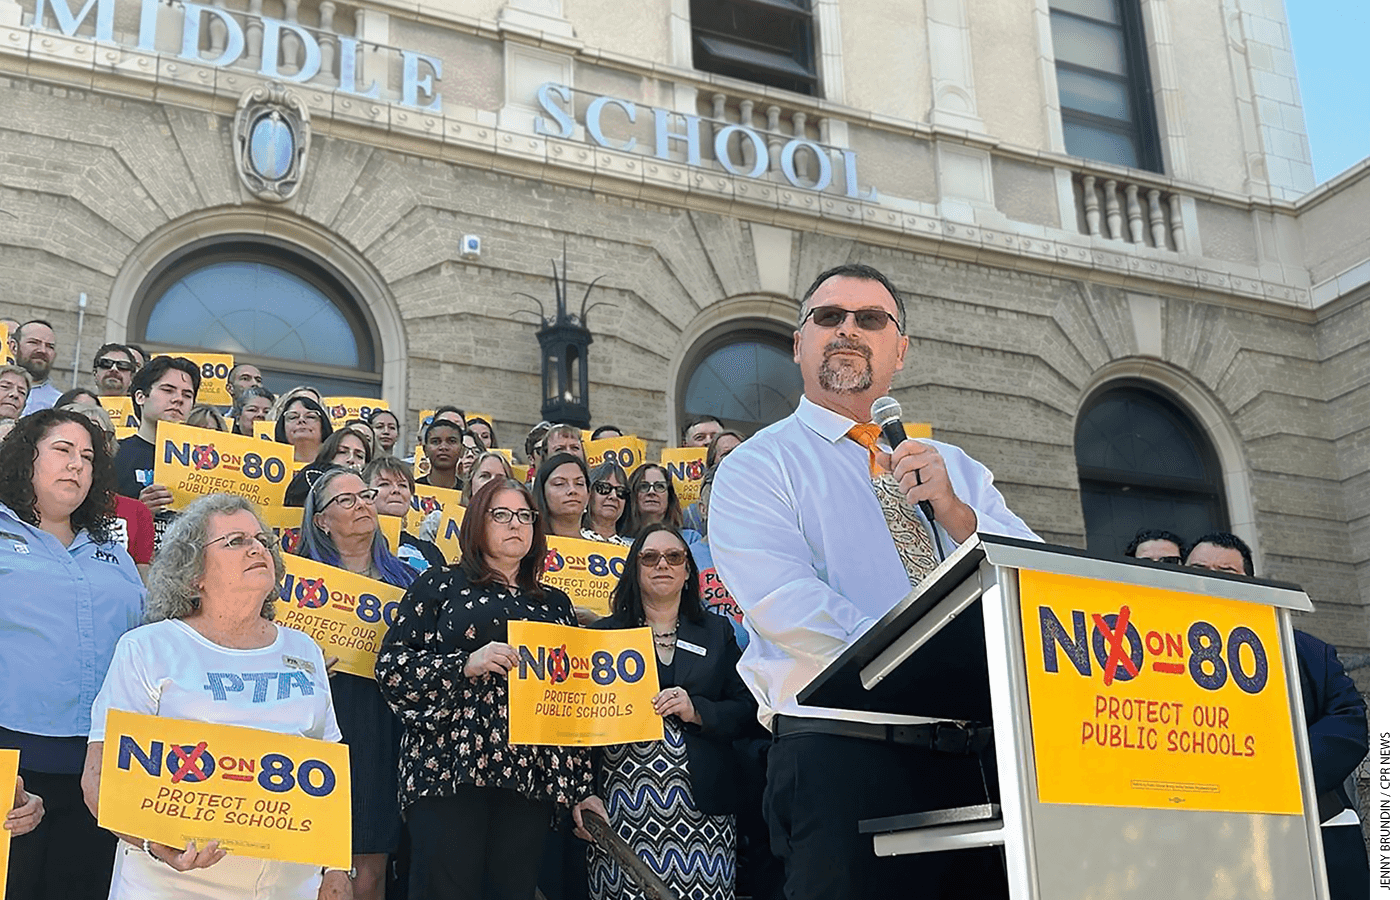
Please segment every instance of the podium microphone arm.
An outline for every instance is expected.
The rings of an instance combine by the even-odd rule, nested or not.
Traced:
[[[872,406],[872,420],[881,427],[882,434],[893,451],[908,438],[901,422],[902,411],[898,402],[890,396],[878,398]],[[919,500],[917,506],[929,522],[933,534],[935,551],[940,564],[945,561],[946,556],[936,522],[934,510],[930,502],[926,500]]]

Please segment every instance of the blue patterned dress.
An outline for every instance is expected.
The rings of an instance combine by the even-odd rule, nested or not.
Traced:
[[[693,804],[684,737],[670,716],[664,720],[664,737],[661,741],[608,746],[602,749],[601,789],[610,822],[619,835],[681,900],[734,900],[736,821],[733,815],[706,815]],[[590,844],[587,851],[590,900],[642,900],[642,894],[610,857]]]

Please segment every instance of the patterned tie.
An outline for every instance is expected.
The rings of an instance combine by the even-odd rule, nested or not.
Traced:
[[[918,584],[939,565],[931,538],[921,518],[907,499],[892,475],[877,465],[875,457],[880,429],[873,423],[854,425],[846,435],[868,450],[872,489],[879,503],[912,586]]]

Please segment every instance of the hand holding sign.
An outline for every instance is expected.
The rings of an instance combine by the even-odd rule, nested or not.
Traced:
[[[38,795],[26,792],[22,776],[16,776],[16,785],[14,805],[5,818],[3,827],[14,837],[25,834],[33,830],[43,818],[44,810],[42,798]]]
[[[698,726],[702,724],[701,719],[687,691],[681,687],[673,686],[658,693],[653,699],[653,706],[659,716],[675,715],[684,722]]]
[[[504,675],[509,674],[519,663],[519,653],[507,643],[499,642],[491,642],[470,653],[463,673],[470,678],[475,678],[492,673]]]

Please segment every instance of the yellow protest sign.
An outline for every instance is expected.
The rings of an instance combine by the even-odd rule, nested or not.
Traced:
[[[262,440],[275,442],[275,430],[276,422],[273,420],[256,420],[252,423],[253,427],[254,437]]]
[[[0,797],[6,798],[5,807],[8,811],[10,801],[13,799],[18,773],[20,751],[16,749],[0,749]],[[8,871],[8,865],[12,833],[8,830],[0,828],[0,897],[3,897]]]
[[[400,543],[403,523],[401,518],[384,515],[378,515],[380,529],[387,541],[391,553],[397,554]]]
[[[210,404],[219,407],[221,411],[232,404],[232,398],[227,389],[227,379],[235,364],[232,354],[174,352],[169,355],[188,359],[200,368],[201,382],[196,398],[197,403]]]
[[[522,484],[528,485],[531,479],[530,476],[531,469],[527,466],[513,464],[511,467],[513,478]]]
[[[427,476],[431,468],[428,460],[421,444],[415,446],[412,466],[415,480]]]
[[[933,428],[931,423],[904,422],[906,437],[910,439],[933,439]]]
[[[351,859],[349,748],[344,744],[244,727],[146,715],[112,709],[108,714],[103,750],[98,819],[103,828],[175,847],[217,840],[222,848],[236,855],[348,869]]]
[[[277,538],[284,555],[294,554],[297,549],[305,509],[298,507],[276,506],[260,511],[264,521]]]
[[[432,512],[442,509],[451,510],[459,507],[461,492],[454,488],[443,488],[424,485],[415,485],[409,509],[404,518],[404,530],[416,537],[421,537],[420,528],[425,517]],[[443,526],[440,521],[437,531],[431,539],[435,541]],[[445,512],[443,518],[449,515]]]
[[[390,585],[301,557],[289,556],[285,558],[287,572],[279,588],[276,621],[308,634],[328,653],[341,659],[335,670],[373,679],[375,661],[388,626],[396,616],[404,591]]]
[[[549,549],[546,559],[543,581],[565,592],[576,607],[586,608],[603,616],[609,615],[611,594],[622,571],[629,549],[622,545],[551,535],[546,538]]]
[[[332,428],[337,429],[354,419],[363,419],[367,421],[375,411],[389,409],[387,402],[377,398],[353,397],[324,397],[323,405],[330,417]]]
[[[1302,815],[1302,796],[1277,615],[1273,607],[1086,578],[1022,570],[1020,588],[1037,786],[1042,803]]]
[[[661,453],[661,464],[669,474],[682,508],[699,498],[700,488],[705,472],[705,461],[708,450],[705,446],[693,448],[664,448]]]
[[[296,470],[292,460],[293,448],[289,445],[262,442],[255,438],[162,421],[157,426],[154,483],[166,486],[174,496],[173,509],[180,510],[198,497],[218,492],[235,493],[264,509],[281,506],[289,480]]]
[[[629,475],[646,460],[647,447],[645,440],[633,435],[595,440],[584,440],[583,445],[587,463],[591,469],[603,462],[614,462],[621,466]]]
[[[508,642],[519,650],[520,665],[508,682],[509,743],[569,746],[593,746],[661,740],[664,724],[650,703],[659,690],[651,632],[649,628],[610,630],[587,629],[555,624],[513,620],[508,622]]]
[[[442,516],[434,543],[443,555],[447,565],[456,565],[461,559],[461,532],[466,512],[462,506],[453,505],[444,507]]]
[[[10,345],[10,340],[12,336],[8,325],[4,324],[0,324],[0,359],[2,359],[4,365],[11,365],[15,364],[13,351]]]
[[[138,431],[140,426],[140,419],[136,416],[132,399],[128,396],[117,396],[115,397],[99,397],[99,402],[103,409],[109,413],[115,428],[115,436],[118,441],[123,440]]]

